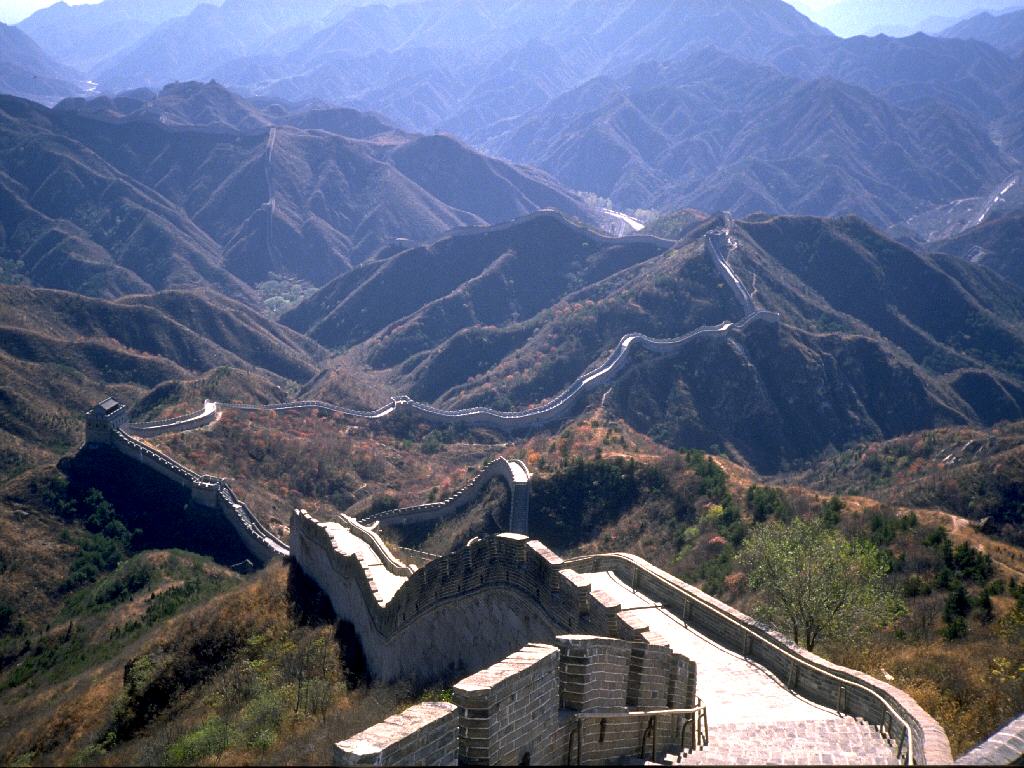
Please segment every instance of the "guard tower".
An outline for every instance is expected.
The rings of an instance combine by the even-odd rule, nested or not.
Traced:
[[[114,431],[121,428],[128,421],[128,410],[125,405],[113,398],[108,397],[86,413],[86,444],[110,444]]]

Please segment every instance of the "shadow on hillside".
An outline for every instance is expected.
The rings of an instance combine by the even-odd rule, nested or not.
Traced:
[[[222,565],[229,566],[253,559],[236,532],[218,511],[191,503],[187,491],[158,473],[108,448],[91,446],[60,462],[59,467],[69,479],[69,494],[75,498],[82,498],[90,488],[97,488],[115,508],[119,517],[129,530],[138,531],[133,540],[133,546],[138,549],[182,549],[209,556]]]

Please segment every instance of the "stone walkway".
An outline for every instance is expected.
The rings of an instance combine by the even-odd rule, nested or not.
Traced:
[[[710,746],[669,762],[680,765],[897,765],[893,747],[872,728],[861,721],[848,717],[834,720],[811,720],[748,725],[730,724],[711,729]]]
[[[374,549],[361,539],[351,533],[347,527],[338,523],[330,522],[323,525],[330,535],[336,550],[343,555],[358,555],[364,569],[372,578],[377,591],[378,600],[382,606],[388,603],[406,581],[405,577],[392,573],[383,563]]]
[[[680,760],[681,764],[896,764],[895,751],[872,727],[851,717],[840,717],[836,712],[794,694],[776,677],[762,667],[719,645],[686,626],[680,619],[642,594],[634,592],[610,572],[584,574],[593,589],[602,591],[613,597],[625,611],[643,619],[651,629],[665,637],[675,651],[697,663],[697,694],[708,707],[709,747]]]

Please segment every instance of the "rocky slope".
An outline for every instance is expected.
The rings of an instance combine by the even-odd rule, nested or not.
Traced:
[[[0,23],[0,93],[13,94],[51,105],[63,98],[83,93],[86,84],[80,74],[47,55],[32,39],[19,28]]]
[[[760,218],[734,223],[730,264],[761,308],[781,313],[781,325],[757,321],[727,337],[715,335],[695,340],[683,353],[666,358],[640,357],[607,401],[636,426],[671,445],[727,449],[762,470],[777,470],[858,439],[876,439],[950,423],[985,423],[1021,417],[1024,399],[1024,292],[1006,287],[995,274],[952,257],[921,255],[889,240],[858,219]],[[554,215],[542,215],[498,229],[472,232],[371,263],[343,277],[285,316],[284,322],[343,352],[310,387],[317,397],[344,399],[354,379],[450,407],[480,404],[511,410],[547,400],[613,347],[628,330],[669,338],[697,327],[741,318],[745,311],[716,268],[703,235],[725,223],[720,218],[693,224],[676,244],[639,238],[619,240],[614,260],[605,242]],[[551,244],[569,256],[546,266],[543,244]],[[380,308],[382,296],[405,297]],[[566,244],[580,242],[578,256]],[[431,274],[429,264],[446,264]]]
[[[204,285],[253,303],[250,287],[279,275],[321,285],[397,237],[426,241],[456,226],[496,223],[550,205],[583,217],[586,209],[543,174],[481,156],[451,138],[404,134],[371,115],[314,106],[299,109],[279,102],[247,102],[213,83],[171,85],[156,94],[135,91],[113,99],[71,100],[51,111],[22,99],[0,98],[0,194],[4,195],[2,255],[4,270],[35,284],[103,296]]]

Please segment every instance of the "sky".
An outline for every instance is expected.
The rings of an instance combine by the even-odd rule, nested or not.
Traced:
[[[11,24],[19,22],[37,10],[54,4],[54,0],[0,0],[0,22]],[[87,0],[63,0],[69,5],[81,4]],[[89,0],[93,3],[97,0]]]
[[[963,18],[985,10],[996,11],[1024,7],[1024,0],[789,0],[789,2],[816,22],[845,37],[860,34],[872,34],[883,31],[889,34],[910,34],[916,31],[938,32]]]

